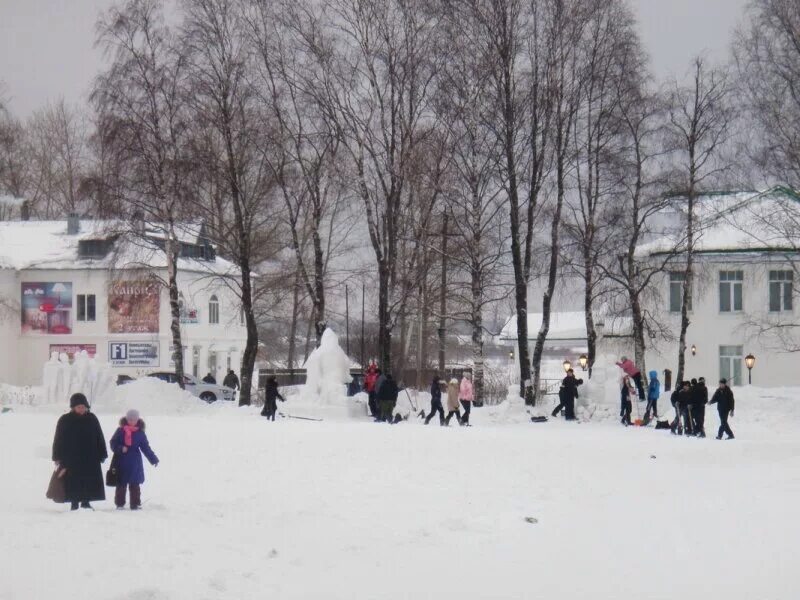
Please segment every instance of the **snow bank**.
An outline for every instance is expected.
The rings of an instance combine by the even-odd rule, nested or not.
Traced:
[[[114,392],[96,400],[92,407],[93,411],[102,414],[116,413],[123,414],[129,409],[134,408],[140,411],[143,416],[158,415],[208,414],[222,409],[223,402],[219,401],[210,405],[188,392],[182,389],[176,384],[171,384],[155,378],[145,377],[117,387]]]

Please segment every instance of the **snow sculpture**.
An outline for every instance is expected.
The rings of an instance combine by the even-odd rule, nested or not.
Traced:
[[[59,360],[58,352],[52,352],[50,358],[45,364],[43,370],[43,384],[45,403],[58,403],[59,399],[58,394],[59,382],[61,375],[61,364]]]
[[[90,358],[86,351],[81,351],[75,357],[74,363],[70,364],[68,354],[52,352],[50,360],[43,365],[43,384],[45,401],[50,404],[65,404],[73,393],[80,392],[85,394],[91,405],[96,401],[109,402],[113,400],[116,387],[114,377],[108,364],[100,362],[95,358]]]
[[[309,356],[304,366],[306,370],[306,383],[301,393],[301,398],[309,402],[324,404],[334,404],[341,403],[346,396],[346,385],[351,381],[350,368],[350,360],[339,345],[338,336],[329,328],[323,332],[320,344]]]

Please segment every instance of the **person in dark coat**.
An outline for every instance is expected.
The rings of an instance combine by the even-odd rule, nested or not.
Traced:
[[[734,416],[734,396],[732,390],[728,387],[726,379],[721,379],[718,388],[711,399],[710,404],[717,404],[717,407],[720,419],[720,426],[716,440],[722,439],[722,434],[726,433],[728,439],[734,439],[734,435],[728,423],[729,416]]]
[[[145,480],[142,453],[155,468],[159,463],[159,459],[150,447],[148,439],[145,433],[145,424],[137,410],[132,409],[120,420],[120,424],[110,440],[110,446],[115,455],[117,462],[118,483],[115,490],[115,504],[118,509],[124,508],[126,501],[126,491],[130,488],[130,510],[137,510],[141,508],[141,486]]]
[[[216,384],[216,380],[212,375],[210,372],[201,380],[205,383],[210,384]]]
[[[701,376],[692,388],[691,417],[694,429],[694,434],[699,437],[705,437],[704,425],[705,413],[705,407],[708,402],[708,390],[705,384],[705,379]]]
[[[677,398],[680,421],[682,424],[682,433],[687,436],[694,435],[694,429],[691,415],[692,395],[692,386],[690,381],[684,381]]]
[[[575,377],[573,369],[569,369],[564,379],[559,390],[559,403],[551,413],[553,417],[557,416],[563,407],[565,410],[565,420],[575,420],[575,400],[578,396],[578,392],[577,387],[583,383],[583,380]]]
[[[226,375],[223,380],[223,385],[236,391],[240,390],[240,382],[238,377],[232,369],[229,369]],[[236,400],[236,394],[233,394],[232,400]]]
[[[84,394],[76,393],[70,397],[70,411],[60,417],[57,423],[52,450],[52,459],[60,470],[65,470],[65,502],[71,502],[71,510],[76,510],[80,507],[91,509],[91,501],[105,500],[105,491],[101,465],[108,456],[105,441],[100,424],[96,416],[89,411],[89,404]]]
[[[679,397],[683,387],[683,382],[678,382],[670,397],[670,401],[675,411],[675,416],[673,420],[670,424],[670,429],[673,434],[682,435],[683,431],[680,418],[681,416],[679,402]]]
[[[275,422],[275,415],[277,411],[277,399],[285,403],[285,398],[280,394],[276,378],[272,375],[267,379],[265,391],[265,404],[260,414]]]
[[[438,374],[434,374],[430,389],[431,399],[431,410],[425,421],[426,426],[437,412],[439,415],[440,425],[445,425],[445,418],[441,395],[442,397],[441,383]]]
[[[376,397],[379,407],[379,421],[393,423],[393,414],[399,391],[399,389],[391,374],[385,374],[382,381],[377,388]]]

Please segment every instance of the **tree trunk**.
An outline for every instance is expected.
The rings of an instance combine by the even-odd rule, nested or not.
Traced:
[[[390,272],[388,265],[383,262],[379,265],[378,280],[379,278],[378,326],[379,330],[378,335],[378,340],[380,360],[380,367],[383,373],[391,373],[391,327],[389,309],[389,294]]]
[[[292,316],[290,328],[288,353],[287,362],[287,366],[292,373],[291,378],[292,383],[294,383],[294,372],[295,366],[296,344],[297,328],[299,317],[300,308],[299,304],[299,289],[300,285],[299,276],[299,269],[295,269],[295,274],[293,290],[293,297]]]
[[[179,293],[177,281],[177,271],[178,251],[173,229],[169,229],[165,243],[165,249],[167,261],[168,287],[171,320],[170,327],[172,338],[172,359],[174,363],[177,381],[180,388],[184,390],[184,361],[182,341],[180,327],[180,316]]]
[[[251,272],[249,262],[249,257],[243,257],[240,263],[242,271],[242,301],[247,331],[247,337],[241,365],[241,385],[239,397],[239,406],[251,405],[252,383],[258,347],[258,331],[253,308]]]

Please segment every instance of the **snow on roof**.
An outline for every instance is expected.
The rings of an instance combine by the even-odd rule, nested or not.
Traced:
[[[800,248],[800,231],[796,226],[800,220],[800,197],[789,188],[775,187],[761,192],[710,193],[698,197],[696,213],[697,234],[694,251],[702,253],[792,250]],[[637,255],[642,256],[670,253],[677,246],[685,245],[685,232],[681,229],[670,235],[665,235],[637,247]],[[669,210],[676,215],[683,215],[683,210],[673,205]],[[792,215],[791,219],[785,219],[785,215]]]
[[[551,312],[550,326],[547,338],[547,342],[570,341],[585,341],[587,337],[585,321],[585,311],[573,311],[569,312]],[[632,320],[630,316],[613,316],[600,312],[594,316],[595,328],[605,336],[630,336],[632,331]],[[512,316],[505,324],[500,334],[500,341],[517,341],[517,321],[516,316]],[[542,321],[542,313],[530,313],[528,317],[528,339],[533,341],[537,338]]]
[[[68,234],[66,221],[0,221],[0,269],[22,270],[27,269],[101,269],[166,268],[166,255],[153,244],[137,241],[118,242],[114,251],[102,258],[78,258],[78,241],[97,239],[107,239],[122,236],[121,222],[112,220],[81,220],[79,233],[75,235]],[[212,261],[179,258],[178,270],[225,276],[235,276],[238,272],[235,264],[218,257]]]
[[[574,340],[585,340],[587,336],[585,322],[585,314],[582,310],[573,312],[552,312],[550,318],[550,324],[547,339],[549,341]],[[536,339],[542,324],[542,313],[529,313],[527,317],[528,339]],[[517,340],[517,316],[513,315],[506,323],[500,332],[500,339],[506,341]]]

